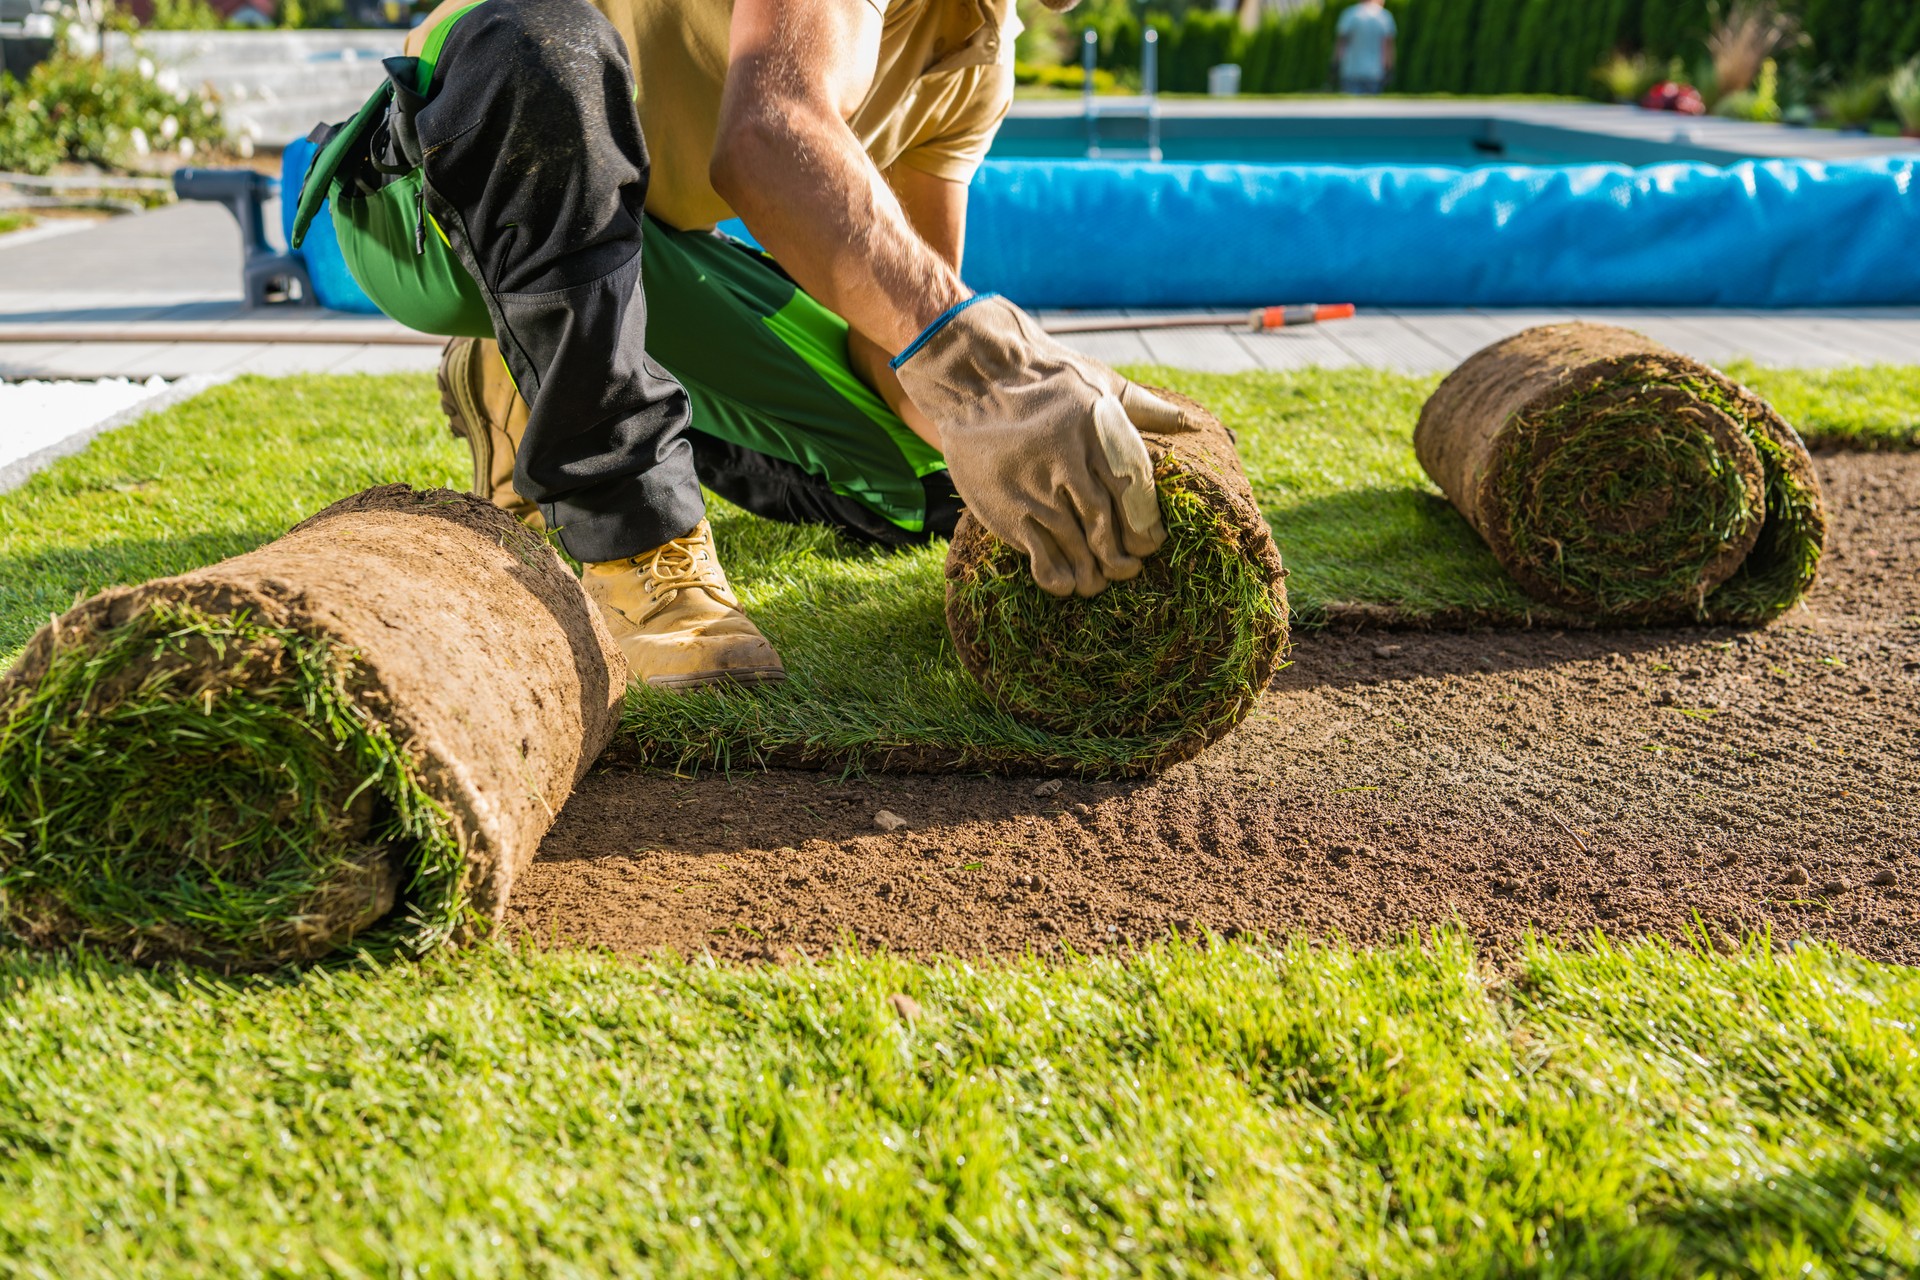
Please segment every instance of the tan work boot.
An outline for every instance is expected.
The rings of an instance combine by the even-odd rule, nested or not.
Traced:
[[[514,461],[527,424],[528,406],[518,393],[494,341],[457,336],[448,342],[438,367],[438,382],[442,410],[446,413],[453,436],[468,441],[473,468],[472,491],[536,529],[546,528],[538,506],[518,494],[513,485]]]
[[[785,672],[780,656],[738,605],[716,555],[708,522],[703,520],[692,532],[630,559],[583,565],[583,581],[626,657],[633,677],[655,687],[677,690],[730,683],[755,684],[784,680]]]

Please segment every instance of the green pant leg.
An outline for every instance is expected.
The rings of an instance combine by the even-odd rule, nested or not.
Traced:
[[[381,171],[370,162],[369,144],[379,125],[395,110],[395,97],[424,102],[442,48],[456,23],[485,0],[476,0],[448,17],[433,32],[418,59],[390,61],[406,64],[404,71],[389,67],[389,76],[348,123],[336,130],[319,152],[302,187],[292,240],[297,249],[322,200],[327,199],[337,237],[350,274],[385,315],[418,331],[447,336],[493,337],[493,327],[481,288],[426,207],[423,195],[424,173],[417,165],[402,172]]]
[[[917,534],[927,527],[928,487],[922,480],[946,469],[940,453],[919,439],[851,369],[846,323],[795,286],[765,256],[715,234],[676,232],[649,219],[645,228],[643,281],[650,318],[649,354],[679,380],[693,400],[693,429],[795,465],[904,530]]]

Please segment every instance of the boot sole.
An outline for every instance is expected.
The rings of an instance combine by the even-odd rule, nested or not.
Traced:
[[[672,691],[676,691],[707,687],[722,687],[730,685],[751,686],[776,684],[784,681],[788,676],[783,667],[763,667],[725,671],[696,673],[679,676],[646,678],[644,682],[650,687]]]

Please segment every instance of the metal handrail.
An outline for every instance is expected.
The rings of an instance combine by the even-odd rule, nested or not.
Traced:
[[[1136,99],[1123,99],[1103,105],[1096,101],[1094,82],[1098,50],[1098,35],[1090,29],[1084,33],[1082,48],[1083,82],[1083,113],[1087,135],[1087,158],[1094,158],[1114,154],[1113,148],[1102,148],[1098,122],[1101,116],[1134,115],[1144,120],[1147,136],[1144,157],[1155,163],[1162,159],[1160,124],[1157,100],[1158,31],[1148,28],[1143,35],[1141,76],[1143,93]],[[1126,148],[1121,154],[1139,155],[1135,149]]]

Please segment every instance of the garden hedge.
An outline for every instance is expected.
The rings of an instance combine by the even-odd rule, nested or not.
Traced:
[[[1400,29],[1396,90],[1418,93],[1595,95],[1594,69],[1616,50],[1643,51],[1661,60],[1677,57],[1689,68],[1701,61],[1714,17],[1712,0],[1429,0],[1387,0]],[[1241,32],[1234,17],[1193,7],[1178,19],[1151,11],[1144,21],[1160,32],[1160,89],[1169,92],[1205,92],[1207,67],[1233,61],[1242,66],[1242,90],[1251,93],[1314,92],[1327,88],[1338,15],[1355,0],[1335,0],[1267,18],[1254,32]],[[1835,79],[1884,73],[1920,53],[1920,5],[1910,0],[1799,0],[1792,4],[1809,39],[1789,56],[1806,69],[1827,68]],[[1100,66],[1121,73],[1138,72],[1143,20],[1133,13],[1108,11],[1082,24],[1100,33]]]

